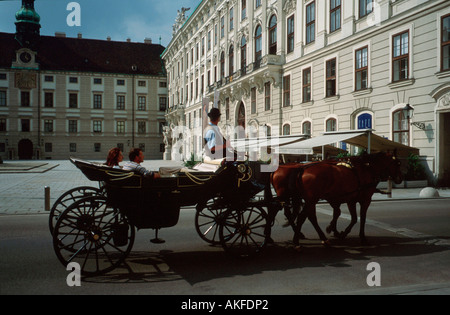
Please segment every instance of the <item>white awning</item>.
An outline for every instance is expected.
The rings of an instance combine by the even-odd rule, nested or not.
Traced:
[[[252,138],[232,140],[231,143],[232,147],[239,152],[253,152],[258,151],[262,148],[270,147],[272,149],[277,147],[296,143],[304,140],[309,136],[301,135],[291,135],[287,136],[272,137],[256,138]]]
[[[292,154],[296,155],[313,154],[313,149],[326,146],[340,142],[344,142],[348,144],[357,146],[366,149],[372,153],[383,151],[393,151],[396,149],[398,155],[406,156],[410,153],[419,154],[419,149],[407,146],[390,140],[377,135],[373,134],[371,129],[364,130],[355,130],[325,133],[321,136],[294,143],[281,146],[279,148],[275,148],[275,152],[281,154]]]

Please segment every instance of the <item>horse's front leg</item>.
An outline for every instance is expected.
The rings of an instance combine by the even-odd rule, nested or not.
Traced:
[[[307,215],[308,218],[312,224],[318,234],[319,237],[324,245],[329,245],[329,241],[321,229],[319,225],[317,220],[316,209],[316,203],[307,203],[306,202],[304,211],[301,212],[300,217]],[[301,225],[299,223],[297,226],[297,231],[295,236],[298,242],[298,240]]]
[[[340,204],[333,203],[329,203],[332,205],[333,209],[333,218],[329,225],[326,229],[326,231],[329,235],[332,231],[334,234],[334,236],[339,238],[341,234],[337,231],[337,221],[341,214],[340,205]]]
[[[351,231],[353,227],[357,222],[357,217],[356,202],[350,202],[352,203],[347,203],[348,207],[351,217],[351,221],[347,228],[346,227],[345,231],[341,232],[339,236],[342,239],[344,239]]]
[[[368,209],[370,205],[370,201],[369,201],[361,204],[360,215],[360,232],[359,237],[360,235],[361,244],[365,246],[369,245],[369,243],[366,238],[365,235],[365,226],[367,214]]]

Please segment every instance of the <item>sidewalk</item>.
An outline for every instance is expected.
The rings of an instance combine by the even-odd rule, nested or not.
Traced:
[[[65,192],[73,188],[81,186],[89,186],[98,187],[98,183],[88,180],[69,160],[49,161],[5,161],[5,164],[0,164],[0,215],[29,214],[44,214],[48,213],[45,209],[45,199],[44,190],[45,186],[50,187],[51,205]],[[409,189],[393,189],[392,198],[378,193],[373,196],[373,201],[412,199],[419,199],[422,188],[411,188]],[[143,162],[143,166],[152,170],[159,170],[160,167],[173,167],[182,166],[181,162],[157,160],[152,160]],[[440,189],[438,192],[441,198],[450,198],[450,189]]]

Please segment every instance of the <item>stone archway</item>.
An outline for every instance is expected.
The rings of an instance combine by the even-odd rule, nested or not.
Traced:
[[[32,159],[33,155],[33,144],[31,140],[27,139],[23,139],[19,141],[18,148],[18,156],[20,160],[28,160]]]

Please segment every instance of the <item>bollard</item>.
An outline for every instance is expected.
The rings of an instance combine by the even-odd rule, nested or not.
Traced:
[[[50,187],[46,186],[44,187],[45,195],[45,211],[49,211],[51,210],[50,203]]]
[[[391,178],[389,178],[388,181],[388,191],[387,189],[388,198],[392,198],[392,193],[393,183]]]

